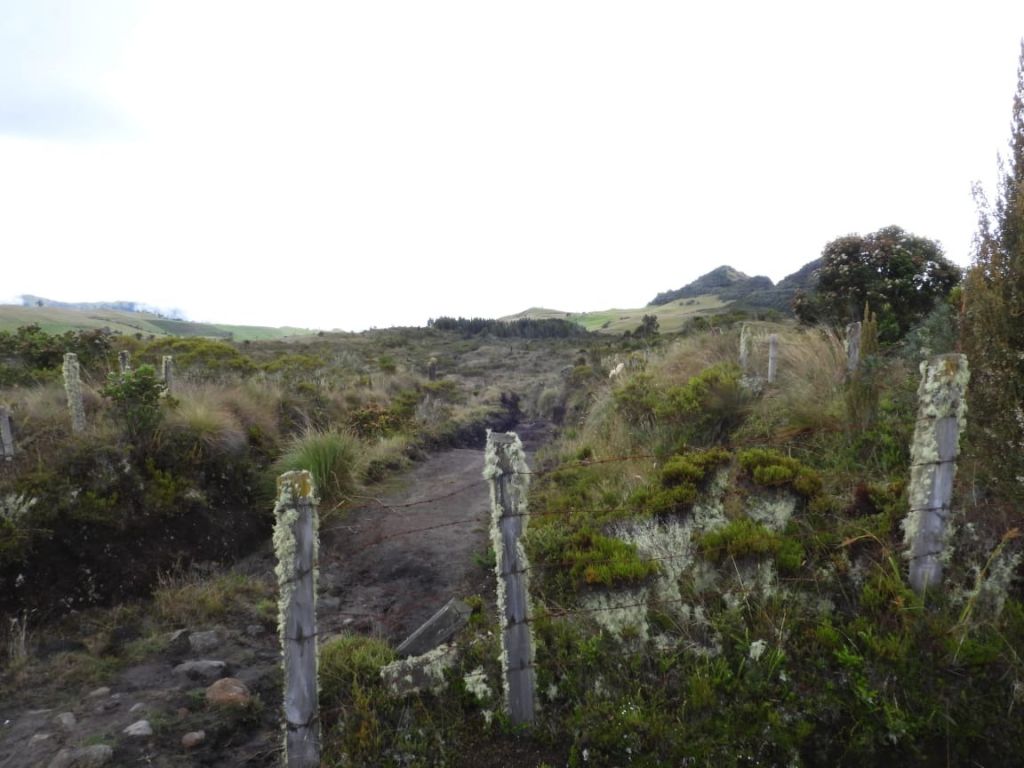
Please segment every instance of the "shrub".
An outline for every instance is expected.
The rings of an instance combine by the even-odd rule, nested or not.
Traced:
[[[166,385],[157,379],[154,368],[149,365],[140,365],[137,369],[124,373],[111,373],[108,377],[108,381],[101,391],[103,395],[111,400],[114,406],[113,413],[124,429],[131,443],[137,447],[141,447],[152,439],[162,419],[161,399],[166,393]]]
[[[394,651],[383,640],[357,635],[341,635],[322,645],[319,650],[319,668],[320,696],[325,708],[333,708],[351,698],[354,689],[381,686],[379,672],[381,668],[395,659]]]

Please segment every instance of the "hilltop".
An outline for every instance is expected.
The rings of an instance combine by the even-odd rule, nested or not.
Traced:
[[[662,306],[678,300],[713,295],[723,302],[736,302],[744,308],[771,308],[787,314],[791,314],[791,300],[798,289],[806,290],[813,285],[813,274],[821,266],[821,260],[817,259],[805,265],[799,270],[775,284],[769,277],[761,275],[751,277],[728,265],[721,266],[701,276],[683,287],[657,294],[649,306]]]

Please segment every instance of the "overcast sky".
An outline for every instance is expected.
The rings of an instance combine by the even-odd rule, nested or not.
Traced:
[[[0,300],[28,292],[68,301],[131,300],[184,309],[190,319],[357,330],[372,326],[421,325],[435,315],[500,316],[538,305],[570,311],[639,306],[723,263],[777,280],[818,256],[827,241],[850,232],[866,233],[893,224],[941,242],[951,260],[967,265],[976,216],[970,193],[972,180],[994,185],[997,154],[1006,150],[1024,15],[1022,0],[958,2],[600,2],[445,0],[262,3],[251,0],[0,0]]]

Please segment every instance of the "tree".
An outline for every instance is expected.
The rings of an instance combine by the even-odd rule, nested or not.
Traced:
[[[799,294],[794,300],[794,311],[803,322],[828,322],[841,325],[858,320],[866,303],[878,315],[880,340],[892,342],[899,339],[961,280],[960,268],[945,258],[938,242],[908,233],[895,225],[864,236],[850,235],[831,241],[824,247],[815,292],[809,295]]]
[[[647,314],[642,317],[641,325],[634,331],[634,336],[644,338],[652,337],[658,334],[659,330],[659,322],[657,317],[652,314]]]
[[[972,263],[965,281],[961,318],[962,346],[968,356],[972,378],[968,396],[969,408],[968,428],[972,446],[979,452],[980,464],[997,484],[1006,483],[1018,497],[1024,485],[1024,317],[1024,44],[1022,40],[1016,90],[1013,102],[1009,160],[1001,162],[1001,177],[995,208],[988,205],[980,186],[975,185],[975,197],[980,211]]]

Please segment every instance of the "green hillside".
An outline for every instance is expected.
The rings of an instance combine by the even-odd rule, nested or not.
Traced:
[[[296,336],[313,335],[313,330],[290,327],[275,328],[269,327],[202,323],[170,319],[150,313],[117,311],[104,309],[82,310],[48,306],[40,307],[29,307],[13,305],[0,305],[0,331],[12,331],[22,326],[36,324],[49,333],[107,328],[112,331],[128,335],[140,334],[158,336],[198,336],[240,340],[268,340]]]
[[[644,315],[654,315],[658,318],[660,331],[665,332],[678,332],[688,320],[698,316],[714,314],[726,308],[728,303],[713,295],[703,295],[696,297],[678,300],[665,305],[623,309],[615,308],[599,311],[572,313],[542,308],[531,308],[520,313],[502,318],[500,320],[511,321],[522,318],[541,319],[556,318],[569,320],[582,326],[588,330],[610,334],[621,334],[627,331],[633,331],[639,326]]]

